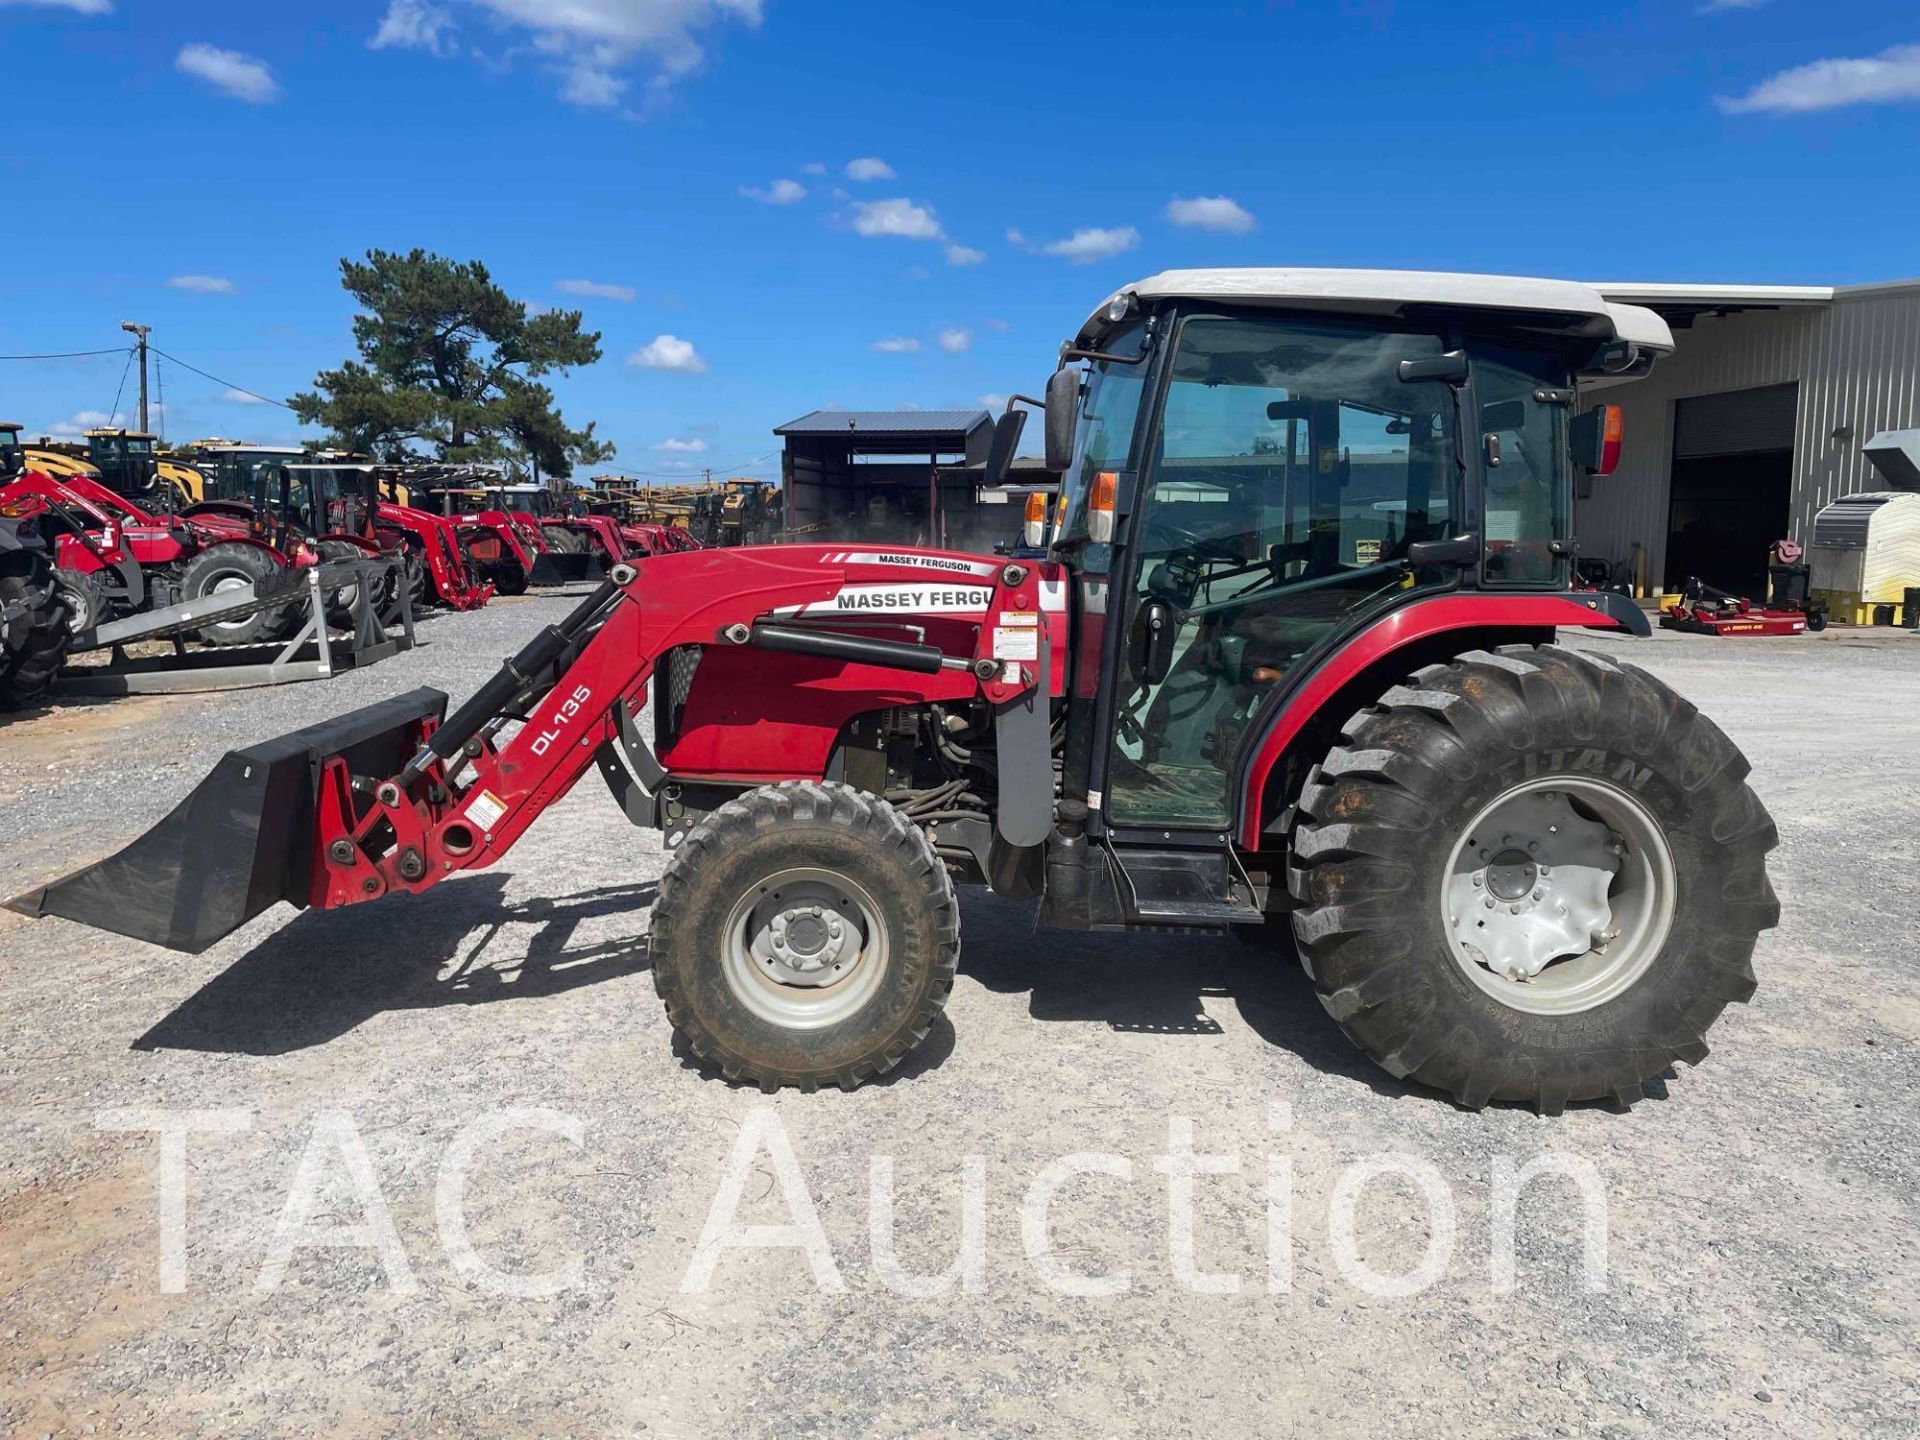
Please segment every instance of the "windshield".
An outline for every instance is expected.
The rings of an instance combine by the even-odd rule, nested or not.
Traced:
[[[1148,367],[1143,363],[1096,362],[1089,367],[1082,384],[1082,402],[1077,424],[1073,459],[1062,479],[1068,512],[1062,539],[1084,539],[1086,532],[1086,498],[1097,473],[1128,469],[1135,425]],[[1146,336],[1145,324],[1135,324],[1115,334],[1103,348],[1116,355],[1140,355]],[[1107,572],[1110,546],[1088,545],[1081,557],[1082,568],[1098,574]]]

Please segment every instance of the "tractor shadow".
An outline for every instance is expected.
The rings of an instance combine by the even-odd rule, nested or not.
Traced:
[[[1029,1012],[1036,1020],[1104,1023],[1114,1030],[1182,1038],[1223,1035],[1226,1026],[1206,1012],[1205,999],[1231,999],[1242,1021],[1265,1042],[1292,1053],[1317,1070],[1363,1083],[1378,1093],[1394,1097],[1430,1093],[1395,1080],[1354,1049],[1325,1014],[1302,973],[1290,934],[1281,926],[1263,927],[1258,939],[1150,934],[1097,934],[1038,930],[1032,904],[963,890],[961,973],[998,993],[1029,993]]]
[[[1385,1097],[1417,1099],[1464,1111],[1450,1095],[1396,1079],[1352,1047],[1320,1005],[1302,969],[1289,926],[1272,924],[1244,938],[1148,934],[1098,934],[1038,930],[1033,903],[1010,901],[972,888],[961,891],[963,940],[960,973],[998,993],[1029,993],[1029,1012],[1035,1020],[1104,1023],[1114,1030],[1177,1037],[1220,1036],[1227,1028],[1205,1011],[1206,998],[1231,999],[1242,1021],[1267,1044],[1289,1052],[1322,1073],[1354,1081]],[[1669,1069],[1643,1086],[1647,1102],[1665,1101],[1674,1071]],[[1609,1099],[1569,1104],[1568,1111],[1619,1108]],[[1498,1101],[1495,1108],[1532,1108]]]
[[[275,1056],[324,1045],[384,1012],[542,998],[642,972],[649,966],[648,941],[635,925],[609,941],[578,942],[576,932],[584,922],[645,911],[656,895],[652,883],[600,887],[563,898],[506,902],[503,877],[488,874],[446,883],[418,896],[392,898],[380,905],[304,912],[235,961],[133,1042],[134,1050],[176,1050]],[[508,926],[537,926],[530,939],[501,940]]]

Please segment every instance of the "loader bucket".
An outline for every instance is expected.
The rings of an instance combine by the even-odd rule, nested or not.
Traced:
[[[399,772],[421,744],[421,721],[442,718],[448,697],[434,688],[420,689],[225,755],[208,775],[171,813],[116,855],[5,903],[29,916],[53,915],[185,953],[200,953],[280,900],[306,907],[315,839],[315,800],[323,760],[343,757],[354,775],[384,780]]]
[[[589,579],[593,557],[585,552],[563,552],[548,550],[537,554],[528,581],[533,585],[555,585],[580,582]]]

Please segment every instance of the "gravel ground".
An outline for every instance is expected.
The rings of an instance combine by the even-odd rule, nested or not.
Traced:
[[[322,915],[275,909],[201,957],[182,957],[66,924],[0,916],[0,1424],[21,1435],[1251,1434],[1536,1436],[1919,1435],[1920,932],[1920,638],[1833,631],[1798,641],[1600,641],[1682,687],[1744,746],[1783,836],[1772,870],[1786,913],[1757,956],[1760,992],[1713,1031],[1714,1055],[1631,1110],[1466,1113],[1369,1067],[1319,1013],[1290,959],[1229,941],[1038,934],[1027,907],[963,891],[964,958],[947,1019],[895,1079],[851,1094],[765,1097],[709,1078],[677,1056],[646,970],[646,913],[662,858],[656,835],[627,828],[595,780],[554,808],[501,865],[412,898]],[[105,852],[167,811],[221,752],[424,682],[462,696],[562,602],[529,598],[424,623],[420,651],[339,681],[233,694],[69,705],[8,724],[0,744],[0,890],[11,893]],[[105,1111],[232,1111],[244,1131],[196,1134],[187,1145],[183,1290],[162,1288],[154,1137],[102,1128]],[[1496,1286],[1496,1169],[1552,1153],[1590,1165],[1609,1225],[1602,1289],[1587,1283],[1578,1191],[1564,1179],[1535,1180],[1518,1201],[1515,1284]],[[985,1175],[980,1282],[906,1294],[870,1238],[874,1159],[893,1162],[898,1267],[932,1277],[955,1257],[965,1156]],[[1160,1157],[1183,1120],[1200,1152],[1238,1156],[1239,1171],[1196,1180],[1193,1263],[1238,1287],[1216,1294],[1182,1282]],[[824,1249],[700,1247],[731,1172],[742,1223],[788,1225],[811,1204]],[[276,1287],[261,1283],[290,1195],[298,1221],[394,1237],[388,1248],[297,1248]],[[1021,1199],[1051,1161],[1095,1151],[1118,1157],[1059,1186],[1046,1237],[1024,1234]],[[1451,1207],[1453,1226],[1401,1176],[1365,1180],[1353,1164],[1389,1152],[1414,1157]],[[469,1129],[505,1107],[543,1107],[579,1121],[579,1143],[535,1129]],[[466,1249],[448,1244],[440,1191],[464,1148]],[[541,1274],[572,1263],[551,1294],[504,1294],[489,1273]],[[1433,1255],[1432,1284],[1395,1296],[1354,1268],[1404,1275]],[[1291,1212],[1291,1275],[1269,1276],[1270,1221]],[[1123,1273],[1117,1294],[1064,1295],[1058,1277]],[[710,1285],[687,1292],[697,1254],[714,1263]]]

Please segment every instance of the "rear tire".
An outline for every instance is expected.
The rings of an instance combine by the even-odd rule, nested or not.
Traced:
[[[549,549],[562,553],[580,553],[586,549],[586,540],[580,533],[567,526],[556,524],[541,524],[540,529]]]
[[[203,549],[188,562],[180,581],[183,600],[202,600],[223,590],[251,583],[259,596],[281,590],[293,590],[300,582],[298,572],[280,562],[266,550],[234,542],[220,542]],[[290,629],[298,610],[295,603],[260,611],[234,621],[204,627],[198,634],[207,644],[222,646],[260,644],[282,637]]]
[[[1303,789],[1293,843],[1294,926],[1302,960],[1324,1006],[1356,1046],[1395,1075],[1443,1090],[1467,1107],[1518,1100],[1555,1115],[1569,1102],[1606,1098],[1628,1105],[1675,1060],[1695,1064],[1708,1053],[1704,1035],[1726,1005],[1752,996],[1754,941],[1780,917],[1764,864],[1778,838],[1771,818],[1748,784],[1748,762],[1711,720],[1643,670],[1556,647],[1511,646],[1428,667],[1357,715]],[[1546,847],[1595,846],[1552,880],[1527,830],[1531,813]],[[1533,938],[1571,904],[1584,954]],[[1476,903],[1506,931],[1482,949],[1461,937],[1485,936]],[[1529,979],[1508,978],[1531,944],[1541,969]],[[1591,876],[1587,911],[1570,875]],[[1498,815],[1505,836],[1470,834]]]
[[[735,1080],[753,1081],[769,1093],[789,1084],[809,1091],[828,1081],[848,1090],[891,1069],[926,1036],[953,986],[959,947],[958,907],[949,875],[922,833],[885,802],[840,783],[787,782],[751,791],[716,810],[685,836],[662,879],[651,922],[654,981],[671,1023],[697,1056]]]
[[[67,608],[55,580],[55,571],[43,554],[18,550],[0,556],[0,607],[27,600],[31,609],[7,628],[0,652],[0,704],[27,705],[41,699],[64,663],[70,636]]]

